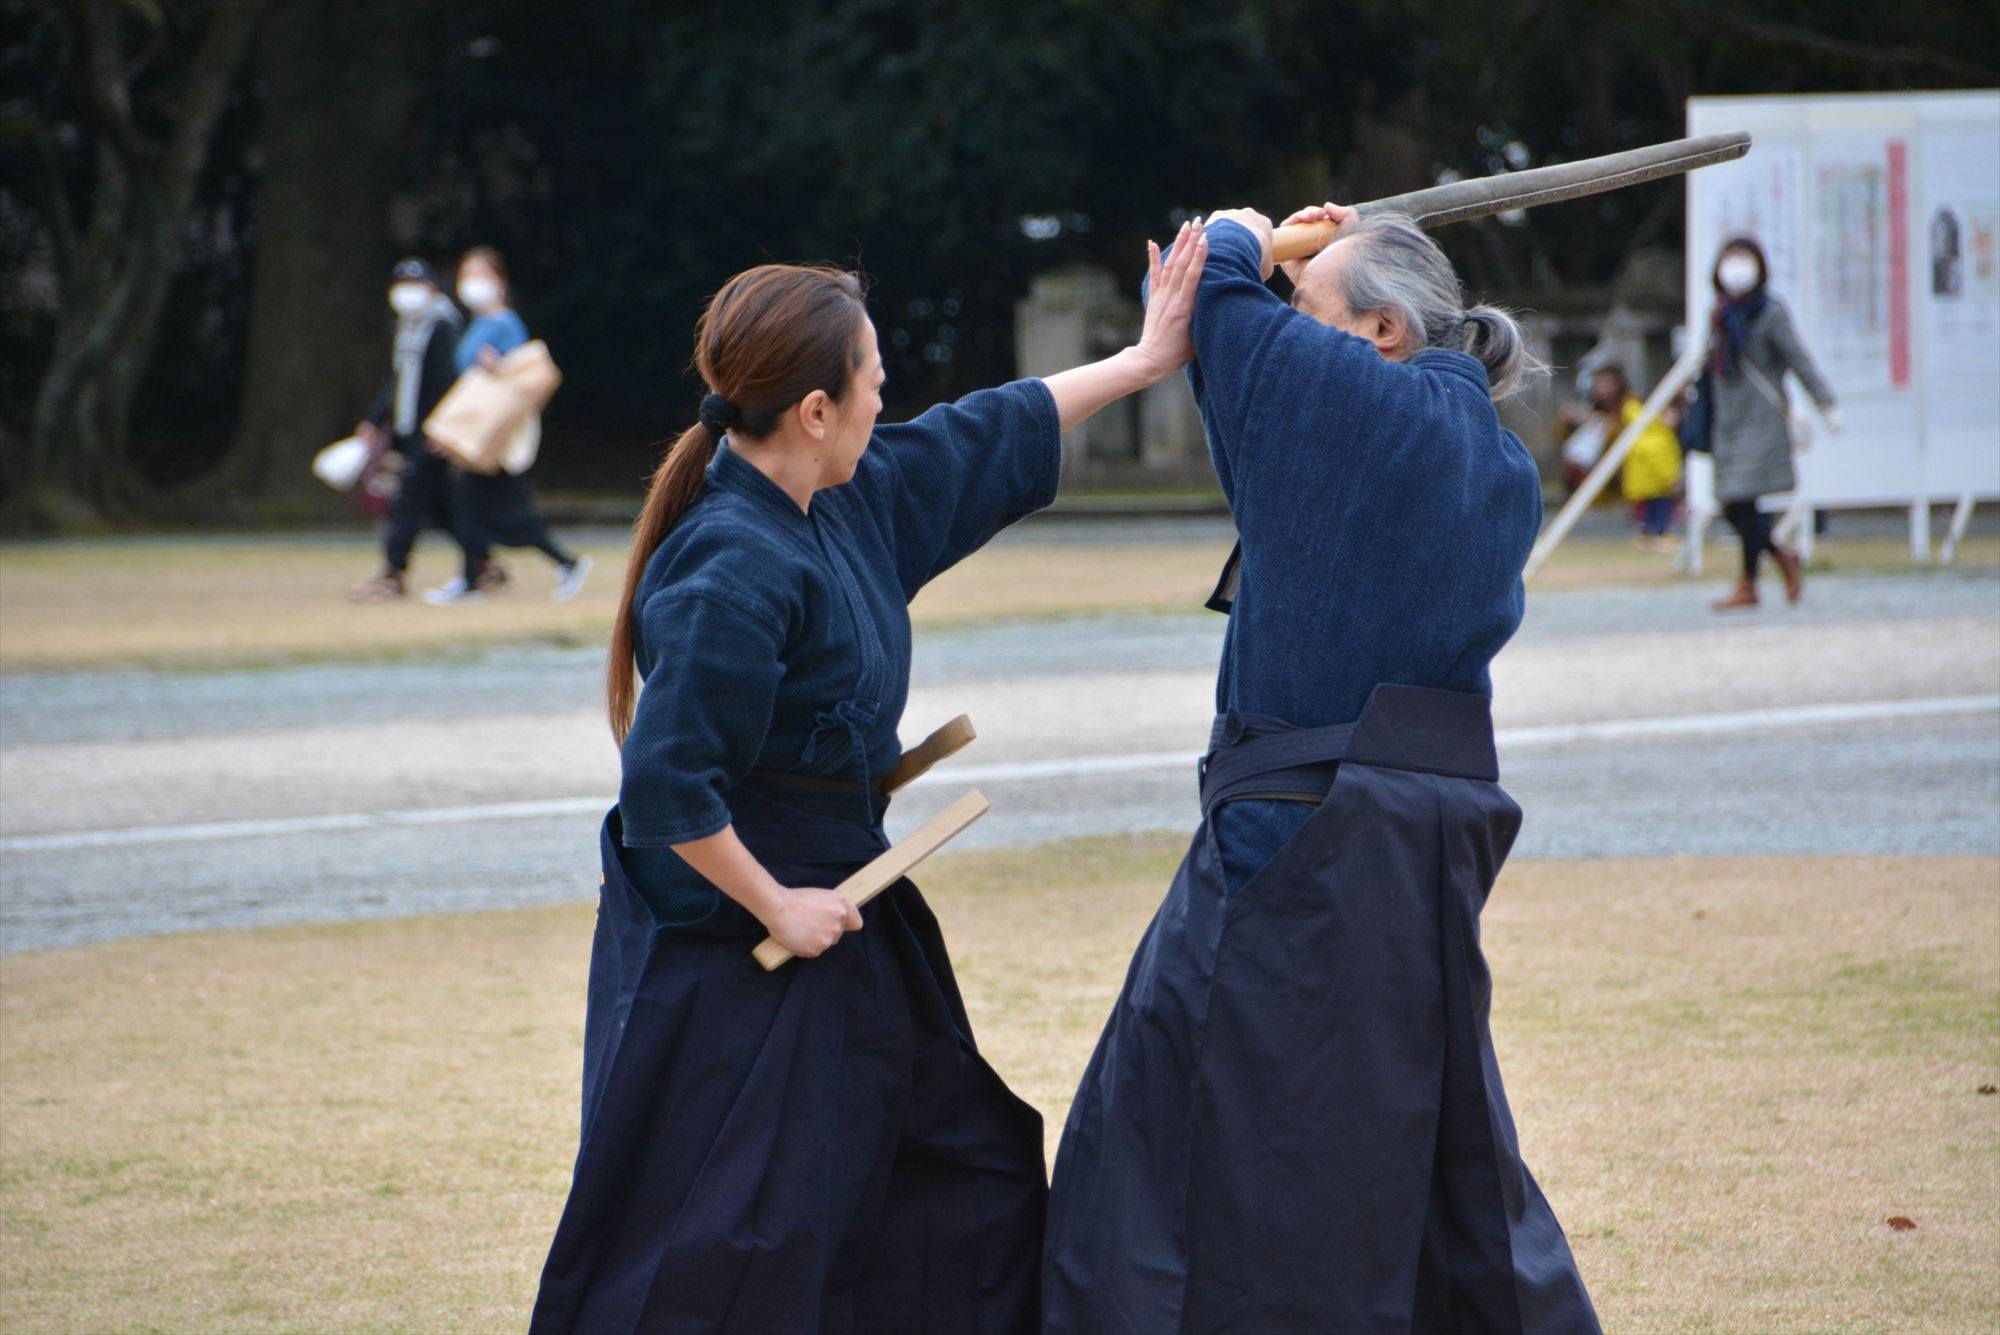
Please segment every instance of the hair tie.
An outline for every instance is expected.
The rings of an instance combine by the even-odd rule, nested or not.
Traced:
[[[709,393],[701,402],[698,414],[699,422],[713,434],[719,436],[741,423],[741,413],[731,401],[719,393]]]

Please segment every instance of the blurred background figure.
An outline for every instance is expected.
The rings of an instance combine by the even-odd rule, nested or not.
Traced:
[[[1570,402],[1564,404],[1557,417],[1563,492],[1565,499],[1575,494],[1602,455],[1609,441],[1604,416],[1593,410]]]
[[[427,527],[453,532],[450,465],[426,445],[421,426],[459,374],[453,355],[463,321],[457,309],[437,288],[431,267],[419,258],[406,258],[393,266],[388,301],[397,318],[391,346],[389,372],[366,419],[356,428],[356,435],[377,443],[386,430],[389,447],[403,455],[399,483],[383,533],[384,565],[380,572],[351,591],[356,601],[383,601],[405,597],[407,567],[416,536]]]
[[[489,555],[493,546],[535,548],[557,565],[556,601],[567,601],[580,591],[592,565],[589,556],[571,554],[558,544],[535,508],[524,475],[533,458],[532,446],[492,475],[457,469],[452,490],[452,519],[465,555],[462,575],[425,593],[427,603],[448,604],[476,601],[508,581],[507,571]],[[467,374],[477,365],[495,371],[505,355],[529,341],[525,323],[509,304],[510,293],[504,259],[496,248],[481,245],[466,251],[458,265],[457,294],[472,317],[455,350],[455,374]],[[527,427],[539,442],[539,420]]]
[[[1641,544],[1670,550],[1675,545],[1669,534],[1681,472],[1681,446],[1674,429],[1662,413],[1642,431],[1626,457],[1621,470],[1622,497],[1631,505],[1636,528],[1635,537]],[[1614,439],[1641,415],[1643,404],[1630,388],[1623,364],[1609,361],[1592,373],[1589,392],[1592,414],[1602,422],[1603,440]]]
[[[1709,362],[1701,387],[1709,418],[1708,439],[1715,466],[1715,494],[1724,517],[1742,540],[1742,575],[1733,593],[1713,605],[1716,611],[1750,609],[1760,604],[1756,584],[1763,555],[1768,552],[1782,572],[1787,600],[1796,603],[1802,594],[1802,568],[1798,557],[1772,540],[1772,519],[1759,506],[1761,497],[1794,489],[1794,425],[1782,383],[1787,370],[1796,375],[1819,407],[1830,429],[1839,430],[1833,394],[1797,335],[1785,306],[1768,291],[1769,266],[1759,243],[1742,236],[1721,248],[1711,277],[1715,296],[1709,333]]]

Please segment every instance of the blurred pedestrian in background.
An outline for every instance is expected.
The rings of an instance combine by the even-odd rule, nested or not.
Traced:
[[[1655,417],[1637,437],[1621,467],[1621,488],[1624,499],[1631,505],[1637,530],[1634,537],[1643,545],[1670,549],[1674,544],[1668,533],[1674,510],[1674,498],[1681,476],[1681,446],[1672,426],[1663,415]],[[1603,419],[1606,439],[1614,439],[1639,418],[1644,407],[1631,390],[1622,364],[1612,361],[1597,368],[1591,376],[1590,393],[1592,413]]]
[[[1762,496],[1795,489],[1795,428],[1782,385],[1786,371],[1796,375],[1818,405],[1830,429],[1839,430],[1834,395],[1797,336],[1785,305],[1768,292],[1769,266],[1761,246],[1744,236],[1723,245],[1711,276],[1716,298],[1711,316],[1708,369],[1702,382],[1710,447],[1715,463],[1715,494],[1724,516],[1742,541],[1742,575],[1733,593],[1713,605],[1718,612],[1758,607],[1756,582],[1763,554],[1769,552],[1782,573],[1787,600],[1796,603],[1802,594],[1802,569],[1798,557],[1772,540],[1771,518],[1758,505]]]
[[[1561,463],[1565,497],[1574,496],[1601,456],[1609,441],[1604,418],[1596,412],[1570,402],[1564,404],[1558,414],[1558,430],[1561,449]]]
[[[351,591],[356,601],[385,601],[406,595],[406,570],[416,537],[425,527],[453,531],[450,465],[425,443],[421,426],[459,374],[453,355],[463,321],[457,309],[438,289],[430,266],[419,258],[407,258],[394,265],[387,299],[397,318],[391,345],[390,369],[365,420],[356,427],[356,435],[377,444],[386,430],[389,446],[403,456],[399,484],[384,531],[384,566],[376,576]]]
[[[532,459],[532,453],[523,461],[507,460],[496,474],[457,469],[452,491],[452,518],[465,556],[462,575],[425,593],[427,603],[448,604],[476,601],[507,582],[507,571],[489,555],[493,546],[532,547],[546,554],[557,566],[556,601],[564,601],[578,594],[591,568],[590,557],[571,554],[558,544],[534,506],[524,474]],[[477,366],[496,371],[505,355],[529,341],[526,325],[509,304],[509,287],[504,259],[495,248],[481,245],[466,251],[459,263],[456,292],[472,318],[455,348],[455,372],[464,375]],[[525,428],[539,435],[538,420]]]

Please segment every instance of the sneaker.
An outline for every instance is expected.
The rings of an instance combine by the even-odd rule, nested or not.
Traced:
[[[553,596],[556,602],[568,601],[579,594],[594,564],[589,555],[579,555],[573,562],[559,568],[557,584]]]
[[[376,576],[350,589],[348,595],[350,601],[357,603],[387,602],[405,597],[407,592],[405,582],[400,572],[386,570]]]
[[[426,590],[423,596],[426,603],[432,605],[451,605],[484,601],[484,590],[470,586],[462,577],[456,577],[444,585]]]
[[[510,581],[509,572],[500,562],[488,559],[481,568],[476,581],[477,590],[489,592],[496,591],[506,586]]]

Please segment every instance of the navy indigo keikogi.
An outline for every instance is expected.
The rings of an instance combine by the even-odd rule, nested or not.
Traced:
[[[1264,285],[1255,237],[1227,220],[1214,226],[1194,317],[1191,377],[1242,544],[1239,578],[1218,681],[1217,715],[1202,773],[1203,824],[1142,943],[1073,1104],[1056,1163],[1045,1257],[1045,1328],[1051,1332],[1595,1331],[1597,1322],[1560,1228],[1520,1157],[1487,1026],[1490,985],[1478,942],[1478,913],[1519,827],[1520,811],[1496,783],[1487,666],[1522,618],[1521,572],[1541,516],[1538,471],[1518,439],[1497,424],[1484,367],[1465,353],[1430,349],[1400,363],[1288,306]]]
[[[730,824],[782,884],[833,886],[885,846],[879,781],[894,767],[912,654],[907,602],[929,580],[1055,495],[1060,466],[1058,409],[1045,385],[1032,379],[975,394],[904,424],[878,427],[851,483],[816,493],[808,512],[723,441],[700,495],[651,559],[636,596],[643,687],[623,753],[622,792],[603,832],[604,883],[588,981],[581,1140],[572,1189],[543,1272],[534,1331],[1027,1332],[1037,1329],[1045,1183],[1041,1116],[1011,1093],[977,1052],[935,918],[908,880],[863,907],[864,926],[819,956],[764,973],[749,954],[764,929],[669,848]]]

